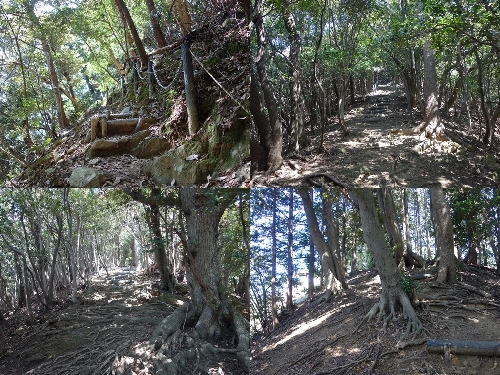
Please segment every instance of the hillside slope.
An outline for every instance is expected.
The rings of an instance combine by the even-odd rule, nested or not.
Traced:
[[[47,149],[37,150],[32,165],[10,181],[8,185],[14,187],[42,186],[47,187],[58,187],[70,185],[75,187],[140,186],[193,186],[246,187],[250,178],[249,123],[250,119],[247,107],[249,92],[249,32],[246,20],[235,15],[222,14],[198,29],[191,46],[193,57],[198,114],[201,128],[194,137],[188,135],[183,75],[179,49],[173,49],[155,57],[155,75],[157,82],[153,96],[149,93],[147,72],[141,72],[137,90],[134,92],[132,80],[127,85],[123,96],[119,87],[108,97],[106,105],[91,108],[72,129],[64,132]],[[75,170],[82,167],[94,170],[97,176],[92,183],[85,185],[72,176]],[[95,117],[102,118],[108,116],[107,136],[102,137],[102,119],[96,129],[96,134],[91,134],[91,119]],[[123,120],[142,121],[128,129],[117,123]]]
[[[500,374],[499,357],[493,357],[451,354],[451,364],[446,365],[442,354],[429,354],[426,345],[426,339],[473,340],[497,340],[500,336],[500,272],[468,266],[460,272],[460,282],[451,287],[439,285],[433,282],[434,276],[420,282],[422,289],[417,293],[416,312],[425,329],[417,338],[401,339],[405,329],[405,321],[401,318],[389,324],[386,333],[382,333],[382,323],[368,322],[355,333],[355,329],[372,306],[379,299],[380,281],[376,271],[365,271],[351,276],[348,281],[350,289],[330,302],[317,305],[306,301],[295,310],[292,316],[280,316],[280,324],[276,330],[268,333],[255,335],[251,345],[252,364],[251,373],[271,375],[312,374],[461,374]],[[474,286],[494,296],[486,298],[464,289],[464,284]],[[436,273],[431,269],[424,272]]]

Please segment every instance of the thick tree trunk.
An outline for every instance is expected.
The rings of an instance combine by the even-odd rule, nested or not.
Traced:
[[[430,189],[431,208],[433,217],[434,228],[437,252],[440,256],[438,274],[436,281],[440,283],[452,283],[456,282],[456,259],[454,251],[454,245],[453,226],[450,215],[450,211],[442,188],[440,187]]]
[[[403,317],[408,319],[407,327],[405,336],[412,332],[417,333],[422,329],[422,325],[417,316],[408,297],[398,282],[400,278],[400,273],[392,257],[386,242],[383,227],[380,225],[374,201],[372,189],[359,189],[352,192],[352,196],[359,205],[359,214],[360,214],[364,240],[373,256],[374,261],[380,277],[382,288],[380,301],[375,304],[360,324],[366,321],[376,317],[378,321],[384,320],[384,332],[389,321],[395,317],[398,306],[402,306]]]
[[[300,35],[297,29],[293,15],[290,9],[291,5],[289,0],[284,0],[283,3],[284,14],[283,15],[285,26],[287,30],[290,47],[289,60],[290,60],[289,71],[290,80],[289,84],[290,94],[290,114],[292,133],[293,137],[292,142],[292,150],[299,151],[300,147],[304,145],[304,100],[302,94],[301,80],[302,78],[300,57],[301,53],[301,42]]]
[[[310,235],[312,240],[320,255],[320,259],[325,279],[325,292],[320,301],[329,300],[333,294],[343,289],[347,289],[347,285],[337,257],[338,235],[333,232],[337,229],[333,223],[333,213],[331,207],[325,207],[324,211],[327,216],[328,243],[325,242],[323,235],[320,230],[311,198],[308,191],[304,189],[298,189],[298,192],[302,199],[307,220]],[[336,236],[337,242],[334,241]],[[325,205],[325,201],[322,203]]]
[[[283,161],[281,153],[282,151],[282,127],[280,118],[278,114],[278,109],[276,100],[270,84],[266,69],[266,42],[263,24],[263,18],[260,9],[262,0],[256,0],[256,4],[254,10],[253,21],[255,26],[258,51],[255,60],[260,83],[269,119],[269,139],[267,144],[268,148],[267,164],[266,169],[269,172],[274,172],[282,165]]]

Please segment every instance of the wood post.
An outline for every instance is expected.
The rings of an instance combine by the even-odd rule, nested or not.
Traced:
[[[153,72],[153,61],[149,60],[148,63],[148,81],[149,93],[149,97],[151,100],[154,96],[155,88],[154,86],[155,80]]]
[[[91,141],[93,141],[96,139],[97,131],[97,125],[99,121],[99,118],[95,117],[94,116],[91,120]]]
[[[101,124],[102,136],[104,139],[107,135],[107,116],[104,116],[101,120]]]
[[[500,356],[500,341],[481,341],[459,340],[427,340],[427,345],[429,353],[445,353],[445,348],[449,348],[449,352],[453,354],[475,355],[486,356]]]

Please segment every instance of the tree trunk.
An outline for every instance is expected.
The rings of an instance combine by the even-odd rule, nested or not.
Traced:
[[[125,3],[124,0],[114,0],[118,10],[126,21],[133,38],[136,47],[139,54],[139,57],[141,61],[142,70],[146,70],[148,65],[148,57],[141,39],[136,28],[135,24]]]
[[[323,235],[320,230],[311,198],[308,191],[304,189],[298,189],[298,192],[302,199],[311,238],[320,255],[320,259],[325,279],[325,293],[319,301],[328,301],[333,294],[343,289],[347,289],[347,283],[345,282],[343,273],[340,266],[340,262],[336,256],[337,252],[338,240],[335,244],[335,225],[333,225],[333,213],[331,207],[325,207],[324,211],[327,216],[328,243],[325,242]],[[323,205],[327,204],[324,200]],[[338,232],[336,237],[338,238]]]
[[[199,128],[199,124],[196,100],[196,91],[194,79],[194,73],[192,59],[190,51],[190,43],[191,42],[187,41],[182,44],[182,59],[184,75],[185,90],[186,100],[186,104],[188,116],[188,127],[189,135],[193,136],[196,134]]]
[[[41,42],[46,61],[52,87],[52,88],[56,102],[58,118],[58,123],[62,129],[69,127],[69,122],[66,116],[63,105],[59,83],[49,43],[46,37],[44,36],[40,22],[34,11],[35,2],[30,0],[24,0],[24,7],[27,15],[34,28],[39,35],[38,37]]]
[[[68,197],[70,188],[66,187],[63,190],[63,203],[66,211],[66,215],[68,227],[68,236],[67,245],[69,254],[70,262],[71,284],[71,300],[74,304],[77,300],[77,277],[78,279],[77,270],[75,248],[73,242],[73,224],[72,211]]]
[[[191,30],[192,26],[192,21],[186,5],[185,0],[174,0],[173,2],[177,12],[178,16],[177,20],[182,33],[184,35],[188,34]]]
[[[273,203],[272,207],[273,211],[273,219],[271,232],[272,240],[272,249],[271,280],[272,296],[271,294],[272,314],[272,318],[273,328],[274,330],[279,323],[277,315],[276,296],[276,263],[277,241],[276,236],[277,216],[276,218],[277,203],[276,188],[273,188]]]
[[[6,325],[6,321],[4,317],[2,312],[0,310],[0,355],[2,355],[5,351],[5,344],[4,329]]]
[[[399,227],[396,216],[393,198],[391,189],[386,188],[377,190],[378,203],[384,220],[385,225],[389,238],[389,242],[394,255],[395,264],[399,265],[404,253],[404,245],[402,236]]]
[[[430,189],[431,211],[432,211],[437,251],[440,257],[439,264],[438,273],[436,281],[440,283],[452,283],[456,282],[456,258],[454,252],[454,246],[453,225],[451,220],[449,208],[442,188],[440,187]]]
[[[344,136],[345,136],[349,135],[349,131],[347,129],[345,125],[345,104],[346,98],[345,100],[346,94],[345,79],[341,78],[339,87],[338,92],[338,116],[339,124],[342,130]]]
[[[293,254],[293,198],[293,188],[289,188],[289,201],[288,224],[288,243],[287,266],[287,282],[288,286],[287,305],[287,310],[291,312],[293,308]]]
[[[366,321],[376,317],[378,321],[384,320],[383,328],[385,333],[386,327],[388,322],[396,316],[396,307],[401,306],[404,318],[408,318],[407,326],[405,336],[412,332],[417,333],[422,329],[422,325],[417,316],[408,297],[399,283],[400,275],[398,268],[393,260],[385,239],[383,227],[380,225],[371,189],[358,189],[352,192],[352,197],[358,202],[364,240],[372,254],[376,267],[379,273],[382,288],[380,301],[373,306],[360,324]]]
[[[293,15],[290,9],[291,5],[289,0],[283,0],[283,6],[284,12],[283,16],[286,29],[288,33],[288,40],[290,45],[289,62],[289,72],[290,80],[289,84],[290,92],[290,110],[291,125],[293,137],[292,142],[292,149],[297,152],[305,144],[304,139],[304,100],[302,94],[301,81],[302,77],[300,57],[301,53],[301,42],[300,35],[297,29]]]
[[[145,0],[149,15],[151,25],[153,32],[158,48],[165,47],[167,44],[164,34],[159,23],[159,16],[154,3],[154,0]]]
[[[172,268],[167,259],[165,249],[165,241],[161,231],[160,222],[160,211],[158,203],[151,203],[149,206],[149,218],[148,222],[151,232],[153,235],[153,247],[157,266],[160,273],[160,288],[171,293],[175,293],[175,279]],[[158,199],[161,193],[159,188],[153,188],[151,192],[153,199],[156,198]]]
[[[425,40],[423,48],[424,70],[424,122],[416,128],[416,132],[425,132],[426,138],[435,138],[438,140],[448,139],[444,133],[444,126],[442,126],[437,97],[437,77],[434,53],[429,40]]]
[[[283,161],[281,153],[282,151],[282,125],[278,113],[277,102],[270,84],[266,69],[266,42],[263,24],[263,17],[260,10],[262,0],[256,0],[254,11],[253,21],[255,26],[258,52],[255,61],[259,78],[260,84],[265,102],[269,120],[269,128],[268,152],[266,170],[269,172],[274,172],[282,165]]]

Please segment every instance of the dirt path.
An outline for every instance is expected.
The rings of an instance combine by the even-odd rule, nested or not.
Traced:
[[[427,353],[425,339],[480,340],[497,340],[500,335],[500,297],[498,290],[500,274],[473,268],[469,268],[460,274],[462,281],[493,294],[493,298],[485,299],[460,287],[445,288],[435,285],[430,278],[422,282],[421,301],[416,307],[417,314],[427,331],[419,335],[415,340],[421,343],[396,350],[397,345],[409,342],[400,341],[405,330],[405,322],[402,318],[389,324],[386,334],[382,334],[382,323],[371,322],[362,326],[356,334],[352,332],[379,297],[381,281],[374,271],[366,271],[355,275],[348,280],[350,289],[341,296],[315,307],[307,302],[302,303],[291,317],[281,316],[278,328],[272,332],[254,337],[251,346],[251,374],[271,375],[370,374],[390,375],[395,374],[478,374],[491,375],[500,373],[498,358],[452,354],[450,367],[445,366],[442,355]]]
[[[0,375],[27,374],[108,374],[112,368],[116,374],[130,373],[130,369],[136,374],[154,374],[152,362],[145,351],[139,351],[146,343],[155,327],[179,305],[185,297],[162,294],[153,284],[156,280],[128,268],[116,268],[106,274],[93,278],[89,288],[80,294],[76,304],[68,304],[39,317],[37,322],[31,326],[18,328],[7,340],[9,349],[8,353],[0,362]]]
[[[452,141],[432,142],[419,135],[405,135],[405,131],[413,128],[410,115],[406,108],[406,100],[402,92],[389,85],[380,85],[379,90],[367,97],[365,101],[359,100],[346,114],[346,126],[350,133],[347,137],[343,137],[335,117],[330,118],[325,137],[324,145],[325,151],[318,153],[317,148],[320,141],[319,134],[309,135],[312,145],[298,154],[286,158],[282,167],[272,175],[268,176],[257,172],[252,181],[253,186],[312,186],[315,182],[324,185],[331,185],[332,181],[322,176],[314,178],[312,183],[308,177],[324,174],[330,175],[352,187],[378,187],[383,186],[424,187],[438,185],[449,187],[495,186],[500,184],[500,155],[497,147],[493,155],[485,159],[485,153],[474,140],[463,131],[464,126],[451,122],[452,118],[443,118],[446,128],[462,140],[461,144]]]

